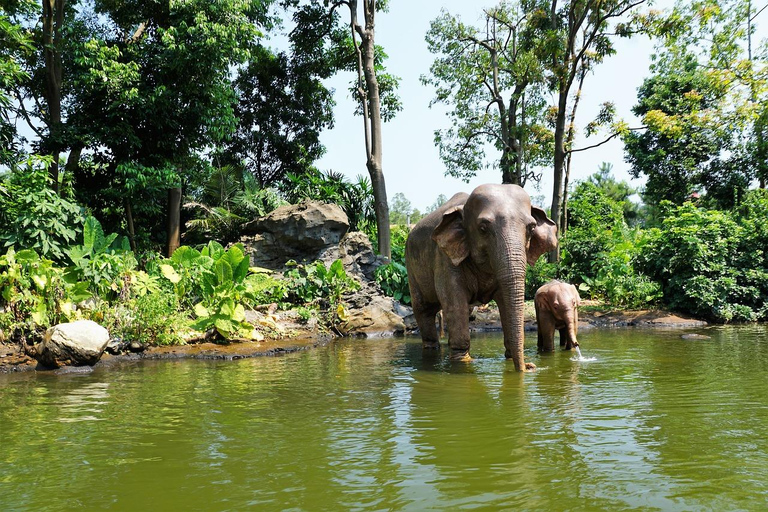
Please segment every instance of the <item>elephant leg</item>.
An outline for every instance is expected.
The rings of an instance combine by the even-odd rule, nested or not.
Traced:
[[[550,352],[554,351],[554,334],[555,330],[554,323],[554,319],[550,313],[546,311],[537,311],[537,346],[539,351],[546,352]]]
[[[414,307],[414,316],[420,331],[423,347],[425,349],[440,349],[439,336],[436,324],[437,309],[435,308]]]
[[[468,309],[466,303],[460,304],[451,304],[443,308],[443,315],[448,327],[448,343],[451,349],[451,359],[460,360],[468,359],[470,346],[469,323]]]

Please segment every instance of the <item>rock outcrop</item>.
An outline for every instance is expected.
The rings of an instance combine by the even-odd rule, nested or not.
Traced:
[[[349,310],[349,318],[337,327],[342,334],[353,336],[365,336],[370,337],[400,335],[404,333],[406,328],[403,318],[396,311],[396,303],[392,298],[385,296],[376,282],[363,280],[361,289],[344,296],[344,302]]]
[[[356,277],[360,280],[375,281],[374,271],[383,264],[383,260],[374,253],[372,245],[366,234],[359,232],[350,232],[345,235],[337,245],[330,246],[321,252],[318,258],[328,265],[337,259],[341,259],[346,272]]]
[[[322,252],[330,247],[337,247],[349,228],[349,224],[346,215],[338,205],[316,201],[305,201],[296,205],[285,205],[264,216],[247,223],[243,230],[246,235],[241,240],[250,256],[252,265],[278,270],[282,268],[288,260],[294,260],[298,262],[313,261],[319,258]]]
[[[43,366],[57,368],[64,366],[74,366],[93,365],[98,362],[110,339],[109,333],[105,328],[90,320],[81,320],[75,322],[59,324],[48,329],[45,334],[43,341],[35,347],[35,357]]]

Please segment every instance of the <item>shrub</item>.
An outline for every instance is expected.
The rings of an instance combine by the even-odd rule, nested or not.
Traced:
[[[341,260],[335,260],[328,268],[321,260],[308,265],[295,265],[285,273],[287,296],[290,302],[300,305],[317,305],[332,310],[341,304],[342,295],[347,292],[358,289],[360,285],[355,280],[348,276],[343,267]]]
[[[633,309],[646,307],[656,304],[661,297],[661,288],[659,284],[642,274],[636,272],[633,263],[634,256],[636,249],[631,239],[615,245],[598,266],[594,276],[585,278],[583,285],[579,288],[589,293],[590,298],[603,300],[616,307]]]
[[[96,309],[87,314],[90,318],[103,324],[109,331],[112,336],[128,341],[135,341],[145,345],[160,345],[183,344],[183,340],[179,333],[187,327],[187,322],[184,314],[180,312],[178,301],[172,293],[153,292],[138,296],[116,306],[103,303]]]
[[[610,198],[605,191],[592,182],[583,182],[577,186],[570,204],[569,228],[561,242],[563,254],[560,268],[564,278],[578,286],[582,293],[592,298],[609,302],[613,306],[625,308],[640,308],[652,305],[662,296],[659,285],[636,269],[635,258],[637,253],[636,240],[641,232],[629,229],[624,222],[623,203]]]
[[[537,261],[534,266],[527,266],[526,273],[525,298],[529,300],[533,299],[537,290],[543,285],[549,281],[557,278],[559,265],[556,263],[548,263],[546,256],[542,256]]]
[[[31,332],[71,318],[75,313],[75,304],[92,296],[87,290],[88,282],[68,282],[65,278],[63,270],[55,266],[52,261],[41,257],[31,248],[17,252],[11,247],[0,259],[0,305],[5,311],[0,320],[0,329],[9,333],[11,337],[22,337]]]
[[[217,242],[211,242],[201,251],[184,246],[176,250],[170,259],[159,265],[160,272],[171,283],[180,303],[192,308],[197,318],[193,325],[195,329],[203,331],[214,329],[225,338],[241,337],[246,338],[253,338],[257,337],[252,325],[245,320],[245,306],[253,305],[255,296],[253,279],[250,275],[249,259],[245,254],[241,244],[232,245],[227,251]]]
[[[137,267],[137,262],[126,237],[117,238],[117,234],[104,235],[102,227],[98,220],[90,215],[86,220],[83,227],[83,244],[64,250],[73,265],[67,269],[67,274],[75,280],[88,282],[90,290],[97,296],[106,300],[113,300],[117,297],[127,298],[128,290],[131,280],[131,272]]]
[[[52,161],[50,157],[32,156],[25,162],[23,167],[14,168],[0,194],[0,209],[3,213],[3,224],[0,228],[0,243],[5,247],[15,246],[19,248],[32,249],[43,258],[58,262],[65,261],[65,248],[73,243],[82,230],[83,217],[81,206],[57,194],[50,186],[48,169]]]
[[[765,230],[761,226],[768,211],[765,199],[755,196],[750,204],[740,216],[714,210],[705,210],[688,203],[670,210],[661,227],[649,231],[638,256],[638,263],[649,275],[663,284],[664,302],[675,309],[719,322],[744,321],[766,318],[768,311],[766,303],[768,299],[768,273],[765,256],[760,249],[768,243]]]
[[[393,260],[391,263],[378,267],[375,271],[375,278],[385,294],[407,305],[411,304],[410,290],[408,280],[407,270],[405,266]]]
[[[394,226],[391,231],[391,262],[376,269],[375,274],[375,278],[385,294],[405,304],[411,304],[411,299],[406,266],[405,265],[405,243],[410,231],[408,227],[404,226]]]

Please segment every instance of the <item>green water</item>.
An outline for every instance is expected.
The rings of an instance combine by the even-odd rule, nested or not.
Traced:
[[[0,376],[0,510],[44,511],[77,510],[339,510],[768,510],[768,327],[708,329],[711,340],[682,340],[681,332],[633,329],[584,331],[580,337],[584,355],[598,360],[577,363],[567,351],[540,356],[535,353],[535,334],[526,339],[526,357],[540,366],[537,374],[519,375],[504,358],[499,336],[474,337],[472,363],[450,363],[443,355],[425,356],[417,339],[347,341],[297,355],[225,362],[171,361],[126,364],[81,375],[30,374]]]

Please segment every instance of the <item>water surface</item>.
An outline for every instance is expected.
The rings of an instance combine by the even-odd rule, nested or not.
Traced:
[[[535,374],[519,375],[504,357],[500,335],[474,337],[471,363],[452,363],[442,354],[423,354],[418,339],[352,340],[292,356],[224,362],[172,361],[133,363],[80,375],[33,374],[0,376],[0,510],[266,510],[768,510],[768,328],[758,327],[707,328],[708,340],[682,340],[682,331],[632,329],[584,331],[579,337],[583,355],[596,361],[576,362],[569,351],[537,356],[535,335],[526,339],[526,358],[540,366]]]

